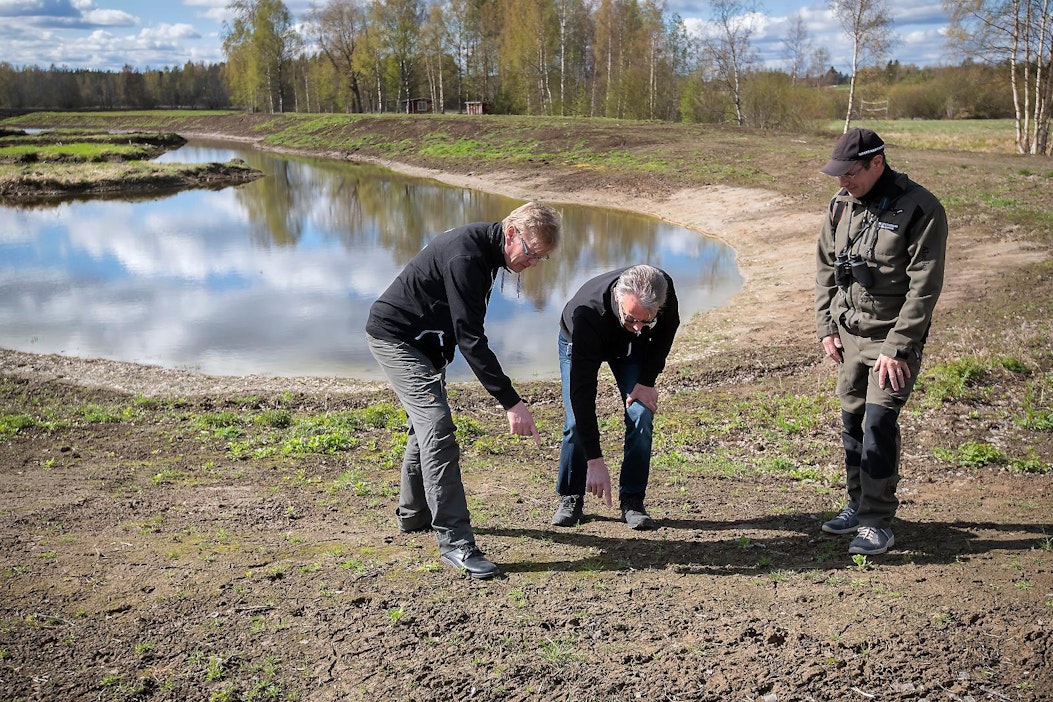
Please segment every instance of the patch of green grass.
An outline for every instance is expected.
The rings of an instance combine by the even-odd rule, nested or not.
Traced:
[[[1015,458],[1009,460],[1009,466],[1012,471],[1020,473],[1031,474],[1044,474],[1053,472],[1053,463],[1045,462],[1034,458],[1024,459],[1019,459]]]
[[[213,430],[225,427],[232,427],[240,425],[244,423],[242,417],[235,412],[229,411],[210,413],[202,414],[194,417],[194,422],[197,427],[204,430]]]
[[[8,414],[0,415],[0,439],[12,437],[19,432],[39,425],[36,419],[29,415],[20,414]]]
[[[292,413],[284,409],[273,409],[271,410],[266,410],[252,417],[252,422],[257,425],[281,429],[290,427],[293,423]]]
[[[89,404],[80,411],[86,421],[93,424],[114,423],[119,423],[123,418],[122,413],[109,408],[93,404]]]
[[[556,667],[561,667],[572,661],[576,656],[572,641],[564,638],[555,640],[547,640],[539,646],[539,654],[544,661]]]
[[[358,411],[358,415],[361,421],[365,426],[374,428],[401,429],[406,426],[406,413],[402,408],[386,403],[381,403],[368,406]]]
[[[991,464],[1000,465],[1007,463],[1008,459],[1005,453],[996,447],[983,442],[969,441],[958,446],[956,450],[951,450],[939,448],[934,451],[934,455],[939,459],[949,461],[961,467],[976,468]]]
[[[1004,369],[1013,373],[1024,374],[1029,373],[1030,369],[1026,363],[1014,356],[999,356],[994,359],[994,364]]]
[[[986,376],[991,366],[976,357],[964,357],[957,360],[934,365],[927,373],[923,373],[917,382],[918,390],[924,393],[924,405],[929,406],[938,406],[950,400],[960,400]]]
[[[0,163],[67,162],[91,163],[109,161],[123,161],[149,159],[157,151],[145,144],[114,144],[77,142],[54,144],[24,144],[0,146]]]

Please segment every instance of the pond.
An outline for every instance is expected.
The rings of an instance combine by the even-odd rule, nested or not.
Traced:
[[[381,374],[365,345],[363,329],[369,306],[429,238],[449,228],[474,221],[498,221],[523,201],[400,175],[387,170],[327,160],[285,157],[231,142],[192,141],[158,160],[189,162],[243,160],[267,174],[256,182],[215,191],[197,190],[130,199],[73,201],[40,208],[0,208],[0,347],[28,352],[127,361],[225,375],[321,376],[379,380]],[[682,317],[722,305],[742,287],[733,251],[723,243],[657,219],[596,208],[554,203],[564,216],[564,243],[551,259],[519,275],[498,275],[486,320],[486,332],[507,373],[515,379],[558,377],[556,336],[561,308],[584,281],[604,270],[645,262],[667,270],[676,282]],[[448,372],[450,380],[468,379],[472,374],[459,356]]]

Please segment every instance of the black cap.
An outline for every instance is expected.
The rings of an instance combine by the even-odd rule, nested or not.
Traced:
[[[884,142],[876,133],[868,129],[854,128],[843,134],[838,140],[835,145],[830,159],[820,171],[825,174],[831,176],[842,176],[850,170],[855,162],[883,152],[884,148]]]

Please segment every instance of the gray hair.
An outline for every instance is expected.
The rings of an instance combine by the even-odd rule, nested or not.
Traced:
[[[502,231],[506,231],[509,224],[515,226],[529,242],[532,248],[536,246],[547,251],[554,249],[560,242],[562,226],[562,219],[560,214],[550,206],[537,202],[529,202],[512,211],[503,221]]]
[[[630,267],[621,273],[613,290],[620,299],[625,294],[630,294],[637,298],[640,304],[651,312],[656,313],[665,305],[668,289],[668,283],[665,275],[660,269],[645,264],[641,264]]]

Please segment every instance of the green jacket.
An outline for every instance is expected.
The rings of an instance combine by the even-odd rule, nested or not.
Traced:
[[[948,225],[945,210],[935,196],[903,174],[887,169],[861,201],[842,190],[833,198],[818,242],[815,305],[818,337],[847,332],[854,335],[884,340],[881,353],[894,358],[905,358],[911,350],[920,353],[927,335],[935,305],[941,292],[944,278]],[[835,274],[835,259],[842,253],[846,255],[858,254],[870,267],[873,283],[866,287],[850,275],[843,286],[838,285]]]

